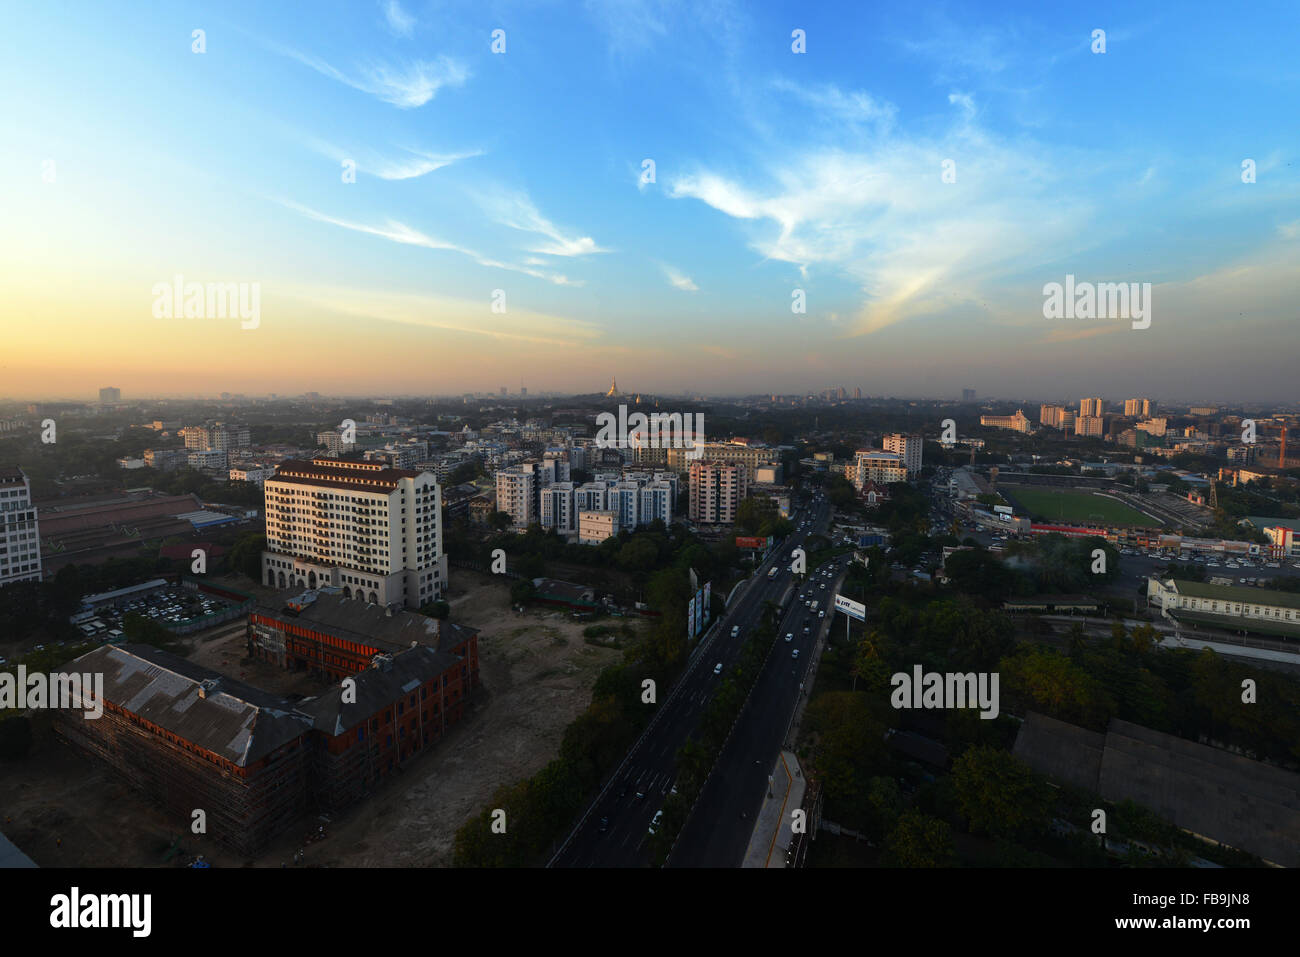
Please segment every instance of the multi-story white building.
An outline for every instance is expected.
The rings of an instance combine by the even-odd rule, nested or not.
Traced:
[[[558,482],[541,488],[538,492],[540,505],[540,523],[544,528],[553,529],[561,533],[569,533],[577,530],[576,514],[574,508],[574,487],[572,482]]]
[[[387,468],[378,463],[320,456],[310,461],[286,461],[264,485],[267,547],[263,554],[263,583],[278,588],[340,587],[345,595],[384,605],[404,605],[415,608],[446,595],[447,561],[442,548],[441,492],[432,473]]]
[[[317,444],[325,447],[330,454],[337,456],[354,449],[356,442],[344,442],[344,432],[336,429],[321,432],[316,435]]]
[[[673,487],[669,482],[657,481],[640,486],[639,517],[641,524],[649,524],[658,519],[668,525],[672,525],[675,497]]]
[[[246,469],[229,469],[229,481],[244,481],[262,484],[276,473],[274,468],[250,468]]]
[[[905,482],[909,475],[902,455],[896,452],[869,449],[857,450],[854,462],[850,464],[846,470],[846,477],[860,493],[869,481],[883,486],[893,482]]]
[[[574,493],[575,509],[579,511],[591,510],[596,511],[606,511],[608,501],[607,496],[608,486],[603,482],[590,482],[577,487]]]
[[[689,516],[691,521],[706,524],[734,524],[737,508],[746,495],[748,487],[748,468],[743,464],[739,464],[705,461],[698,461],[691,464],[689,471]]]
[[[583,510],[578,513],[578,538],[579,544],[590,545],[598,545],[606,539],[619,533],[618,517],[615,512],[606,510]]]
[[[634,528],[641,523],[640,510],[640,486],[637,482],[620,481],[610,487],[607,496],[607,507],[618,514],[620,528]]]
[[[188,452],[187,461],[191,468],[200,469],[228,469],[228,463],[227,452],[223,450],[197,450]]]
[[[171,471],[188,464],[188,452],[182,449],[168,450],[151,450],[145,450],[144,459],[146,466],[162,471]]]
[[[1136,424],[1135,428],[1154,436],[1164,436],[1167,432],[1167,417],[1154,417]]]
[[[1251,631],[1293,638],[1300,637],[1300,594],[1249,587],[1225,586],[1175,579],[1162,580],[1154,577],[1148,579],[1148,601],[1160,609],[1163,616],[1195,625],[1209,625],[1240,631]]]
[[[496,473],[497,509],[510,515],[513,526],[522,529],[537,521],[537,474],[521,466],[499,469]]]
[[[41,559],[37,512],[31,501],[30,484],[24,472],[16,466],[0,466],[0,587],[18,581],[41,579]]]
[[[901,455],[908,477],[915,477],[921,471],[923,448],[923,436],[916,434],[891,433],[885,436],[882,441],[882,446],[885,451],[893,452]]]

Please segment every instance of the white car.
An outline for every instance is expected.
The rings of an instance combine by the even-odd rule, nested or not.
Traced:
[[[662,809],[657,811],[649,827],[648,831],[651,835],[655,834],[657,828],[661,821],[663,812]]]
[[[797,659],[799,655],[799,651],[797,648],[792,650],[792,657],[793,659]]]
[[[824,619],[825,617],[825,611],[821,609],[818,613],[819,619]]]
[[[785,641],[790,643],[793,639],[793,634],[791,633],[787,633],[785,637]]]
[[[714,675],[721,674],[723,666],[721,662],[718,662],[715,667],[714,671]]]

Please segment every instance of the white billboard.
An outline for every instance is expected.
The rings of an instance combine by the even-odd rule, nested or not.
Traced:
[[[996,513],[1003,514],[1009,516],[1014,513],[1011,506],[996,505],[992,507]]]
[[[834,610],[842,612],[859,621],[865,621],[865,605],[837,594],[834,597]]]

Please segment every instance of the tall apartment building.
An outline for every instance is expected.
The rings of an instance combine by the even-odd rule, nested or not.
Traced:
[[[1067,432],[1073,432],[1075,427],[1075,423],[1077,419],[1077,414],[1072,410],[1066,409],[1061,417],[1060,430]]]
[[[121,399],[121,392],[119,388],[111,387],[99,388],[99,399],[101,404],[118,403]]]
[[[648,524],[660,519],[667,525],[672,525],[675,497],[673,484],[663,481],[654,481],[639,487],[639,517],[642,524]]]
[[[1066,410],[1063,406],[1057,405],[1045,405],[1040,405],[1040,424],[1044,426],[1055,428],[1062,428]]]
[[[1105,432],[1105,419],[1099,415],[1095,416],[1081,415],[1076,418],[1075,425],[1075,434],[1080,436],[1101,438]]]
[[[907,481],[908,473],[903,456],[898,452],[869,449],[856,451],[855,460],[846,467],[846,477],[860,493],[869,481],[880,485]]]
[[[1100,398],[1095,397],[1093,398],[1085,398],[1080,400],[1080,410],[1078,414],[1081,417],[1100,417],[1104,412],[1104,401]]]
[[[250,433],[248,429],[229,427],[220,422],[210,426],[193,426],[180,429],[179,433],[185,444],[186,449],[197,451],[230,451],[240,448],[245,448],[251,445]]]
[[[892,433],[885,436],[882,441],[882,446],[885,451],[897,453],[902,456],[903,462],[909,477],[914,477],[920,472],[922,463],[923,439],[921,435],[915,434]]]
[[[1024,414],[1022,410],[1018,410],[1013,416],[982,415],[980,419],[981,426],[1012,430],[1024,433],[1030,432],[1032,427],[1031,422]]]
[[[1124,413],[1125,417],[1136,417],[1145,418],[1153,416],[1156,410],[1156,403],[1152,400],[1148,398],[1137,398],[1133,399],[1126,399],[1124,407]]]
[[[541,488],[538,492],[540,509],[540,524],[545,528],[564,533],[577,531],[576,513],[574,507],[574,487],[572,482],[558,482]]]
[[[537,475],[530,469],[526,469],[521,465],[496,471],[497,510],[505,512],[510,515],[513,525],[517,528],[525,528],[537,521]]]
[[[267,546],[262,562],[265,585],[281,588],[314,588],[325,584],[341,588],[347,598],[354,595],[382,605],[404,604],[415,609],[446,594],[448,562],[442,548],[441,488],[432,473],[386,468],[380,463],[320,456],[310,461],[285,461],[264,484]]]
[[[16,466],[0,466],[0,587],[18,581],[41,579],[41,559],[37,512],[31,501],[30,484],[25,474]]]
[[[340,430],[329,430],[316,434],[316,443],[325,447],[332,456],[337,456],[352,450],[356,442],[344,442],[344,433]]]
[[[607,485],[603,482],[590,482],[577,487],[574,492],[575,510],[580,511],[602,511],[607,509]]]
[[[737,508],[746,495],[748,488],[748,470],[744,464],[698,461],[689,466],[689,516],[691,521],[706,524],[734,524]]]
[[[692,450],[671,447],[667,449],[666,463],[668,467],[687,472],[694,461],[741,464],[746,468],[746,483],[752,483],[755,479],[755,472],[759,465],[769,463],[775,454],[773,450],[761,447],[751,447],[739,444],[715,442],[704,442],[696,450],[699,454],[693,459],[690,454]]]
[[[615,512],[618,517],[620,528],[634,528],[641,524],[640,509],[640,483],[625,481],[620,481],[609,487],[607,495],[608,510]]]
[[[962,388],[962,402],[967,403],[974,402],[976,398],[976,390],[968,388]]]

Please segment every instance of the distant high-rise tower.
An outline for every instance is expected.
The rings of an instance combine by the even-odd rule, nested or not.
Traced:
[[[967,403],[974,402],[976,398],[976,393],[974,389],[964,388],[962,391],[962,402]]]
[[[499,390],[501,397],[506,397],[508,394],[508,387],[502,385]]]
[[[121,393],[120,389],[112,387],[107,387],[99,389],[99,396],[100,402],[105,404],[118,402],[121,398]]]
[[[1080,417],[1092,417],[1101,416],[1104,412],[1104,401],[1100,398],[1085,398],[1080,400]]]

